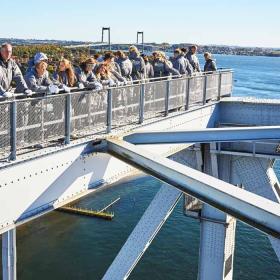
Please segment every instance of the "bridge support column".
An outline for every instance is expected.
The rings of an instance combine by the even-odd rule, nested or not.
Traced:
[[[252,157],[241,157],[233,156],[233,169],[235,177],[236,182],[244,185],[245,189],[251,192],[271,200],[275,202],[280,203],[280,185],[278,180],[273,169],[274,160]],[[280,262],[280,240],[275,238],[271,236],[268,236],[272,246]]]
[[[2,264],[3,276],[3,280],[16,280],[16,228],[14,228],[2,234]]]
[[[207,280],[209,279],[214,280],[228,280],[232,279],[233,273],[233,260],[235,241],[235,236],[236,220],[223,212],[207,204],[203,204],[201,215],[201,230],[200,241],[199,264],[199,271],[198,280]],[[230,181],[230,169],[231,160],[230,156],[220,156],[219,160],[215,154],[209,154],[209,150],[204,150],[204,172],[228,182]],[[210,145],[216,145],[214,143]]]

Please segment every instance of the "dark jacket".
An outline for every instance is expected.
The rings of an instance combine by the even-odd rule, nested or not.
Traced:
[[[173,67],[172,63],[169,61],[154,60],[153,64],[154,72],[154,77],[161,77],[168,76],[172,74],[173,75],[180,75],[179,71],[174,68]]]
[[[183,55],[179,55],[178,57],[174,58],[172,62],[173,62],[173,67],[177,70],[178,70],[181,75],[185,75],[186,74],[191,75],[193,72],[193,68],[189,62]]]
[[[208,59],[205,63],[204,68],[204,72],[217,71],[217,69],[215,61],[211,59]]]

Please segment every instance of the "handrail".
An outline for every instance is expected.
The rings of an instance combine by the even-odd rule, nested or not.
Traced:
[[[146,119],[158,115],[167,116],[170,110],[181,108],[188,110],[191,105],[198,104],[204,105],[207,100],[213,99],[217,100],[226,95],[230,95],[232,91],[232,70],[223,69],[222,71],[210,72],[203,72],[190,76],[183,76],[177,77],[171,76],[135,81],[119,87],[107,87],[100,91],[74,88],[70,93],[61,93],[53,95],[35,94],[30,97],[20,94],[13,99],[0,101],[0,159],[3,151],[10,151],[9,160],[15,160],[17,149],[64,138],[64,143],[69,145],[73,132],[84,133],[89,130],[87,135],[94,134],[92,130],[96,128],[108,133],[116,126],[129,124],[131,121],[141,123]]]
[[[233,69],[219,69],[216,71],[200,72],[196,72],[191,75],[173,75],[157,77],[140,79],[136,80],[130,81],[125,85],[109,87],[105,87],[105,88],[101,90],[107,90],[111,88],[124,88],[129,86],[133,86],[133,85],[146,83],[157,82],[165,81],[168,79],[172,80],[177,79],[175,80],[182,79],[190,79],[194,77],[205,77],[205,75],[218,75],[221,73],[233,73]],[[34,92],[29,96],[27,98],[26,94],[22,93],[16,93],[13,98],[5,98],[1,96],[0,97],[0,102],[10,101],[16,99],[20,99],[36,97],[45,97],[56,96],[59,94],[49,95],[45,94],[47,93],[40,93]],[[97,90],[84,89],[80,89],[77,87],[72,87],[71,89],[70,87],[71,93],[89,91],[93,92]],[[61,89],[59,95],[64,93],[66,93],[62,90]]]

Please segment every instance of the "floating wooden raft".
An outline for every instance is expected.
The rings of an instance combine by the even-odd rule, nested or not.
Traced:
[[[108,205],[102,209],[100,210],[94,210],[85,208],[81,208],[73,206],[64,206],[57,209],[58,210],[64,212],[77,214],[82,215],[95,217],[110,220],[112,220],[114,216],[114,213],[112,212],[105,212],[105,210],[111,206],[119,200],[120,200],[120,197],[116,199]]]
[[[105,219],[110,220],[114,217],[114,213],[110,212],[103,212],[92,210],[93,209],[80,208],[72,206],[65,206],[58,208],[59,211],[71,213],[88,216],[91,216]]]

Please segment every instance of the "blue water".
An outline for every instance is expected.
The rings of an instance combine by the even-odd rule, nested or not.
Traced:
[[[100,279],[112,261],[159,188],[161,183],[150,177],[142,176],[118,183],[114,187],[92,195],[80,201],[79,205],[97,209],[120,195],[121,199],[114,207],[115,217],[112,222],[55,212],[20,227],[17,232],[18,252],[18,279],[23,280],[37,279],[44,280],[50,279],[55,280]],[[182,215],[182,201],[180,201],[172,214],[157,236],[154,241],[132,273],[130,279],[136,280],[151,279],[155,280],[196,279],[198,260],[199,238],[199,222]],[[280,58],[231,56],[216,56],[217,63],[220,67],[231,68],[235,70],[235,96],[255,96],[265,98],[279,98],[280,88]],[[280,265],[265,235],[241,223],[238,223],[236,239],[236,248],[234,262],[234,280],[280,280]],[[279,163],[275,170],[280,174],[280,168]]]

